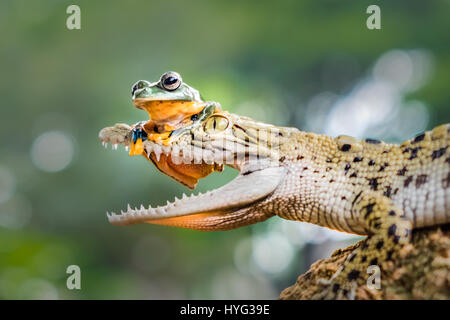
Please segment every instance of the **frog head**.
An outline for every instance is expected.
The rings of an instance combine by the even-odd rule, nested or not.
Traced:
[[[168,126],[170,130],[174,130],[178,123],[187,117],[200,112],[204,106],[204,102],[201,97],[199,91],[184,83],[180,75],[175,72],[170,71],[163,74],[157,82],[151,82],[144,80],[139,80],[133,85],[131,90],[133,102],[137,108],[145,110],[149,115],[151,121],[155,124],[164,124]]]

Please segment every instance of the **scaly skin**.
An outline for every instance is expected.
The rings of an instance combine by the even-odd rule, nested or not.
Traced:
[[[226,164],[240,170],[240,175],[226,186],[201,195],[176,200],[164,207],[128,210],[120,215],[108,215],[111,223],[122,225],[144,222],[176,226],[202,230],[226,230],[262,221],[275,215],[286,219],[309,222],[340,231],[369,236],[368,240],[351,254],[343,267],[331,279],[322,281],[324,288],[323,293],[315,298],[353,298],[356,285],[366,281],[368,267],[396,257],[398,251],[409,242],[411,230],[415,228],[450,223],[450,125],[443,125],[398,145],[368,139],[361,141],[345,136],[335,138],[301,131],[296,129],[271,126],[240,116],[220,111],[212,115],[225,118],[230,123],[225,129],[213,130],[206,123],[208,119],[191,127],[185,134],[165,147],[151,141],[144,141],[145,157],[180,157],[186,161],[188,154],[193,154],[199,166],[209,163]],[[105,142],[129,144],[130,128],[125,125],[118,125],[101,130],[100,139]],[[226,156],[231,154],[231,161],[225,162]]]

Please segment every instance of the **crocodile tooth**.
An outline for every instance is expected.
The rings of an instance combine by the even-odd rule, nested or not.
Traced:
[[[161,207],[157,207],[155,211],[155,213],[159,215],[163,215],[165,214],[165,210]]]
[[[129,212],[133,211],[132,210],[130,206],[130,204],[128,204],[127,207],[127,211]]]
[[[112,149],[115,150],[117,150],[118,146],[118,144],[116,143],[112,145]]]
[[[163,146],[163,152],[164,152],[166,156],[170,154],[171,148],[170,146]]]
[[[194,153],[194,164],[201,164],[202,162],[202,157],[201,153],[200,156],[198,153]]]
[[[186,194],[184,193],[183,192],[182,198],[183,200],[188,198]]]
[[[154,152],[158,162],[160,159],[160,154],[159,150],[157,151],[156,149]]]
[[[129,146],[125,146],[125,149],[128,153],[129,150]]]

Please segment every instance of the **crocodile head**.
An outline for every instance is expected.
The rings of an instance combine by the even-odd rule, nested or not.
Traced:
[[[120,214],[112,213],[107,214],[109,221],[116,225],[127,225],[139,223],[149,223],[175,226],[199,230],[226,230],[265,220],[273,215],[269,210],[264,210],[265,206],[260,204],[269,202],[284,179],[286,169],[279,161],[280,156],[279,147],[290,134],[298,129],[277,127],[225,112],[220,111],[214,113],[188,130],[184,130],[182,134],[175,139],[171,139],[169,145],[148,140],[144,141],[144,155],[156,164],[169,161],[174,168],[186,166],[229,166],[238,170],[239,174],[234,180],[221,187],[202,194],[187,196],[184,193],[181,199],[176,198],[165,206],[153,207],[128,208]],[[125,124],[116,124],[115,126],[104,128],[98,136],[104,145],[110,143],[117,149],[117,144],[130,145],[132,128]]]

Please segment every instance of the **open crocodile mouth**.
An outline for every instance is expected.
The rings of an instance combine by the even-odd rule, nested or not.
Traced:
[[[107,214],[109,222],[115,225],[128,225],[140,223],[151,223],[182,227],[199,230],[224,230],[236,227],[236,224],[244,225],[249,223],[243,223],[247,219],[240,218],[250,206],[264,199],[273,193],[284,177],[284,169],[268,160],[251,163],[245,155],[239,159],[234,152],[223,150],[223,145],[210,144],[200,147],[188,143],[178,142],[172,145],[163,145],[147,140],[144,143],[144,155],[150,160],[164,173],[170,175],[166,170],[161,170],[161,166],[168,165],[174,170],[189,167],[189,172],[207,170],[212,166],[217,167],[228,165],[239,170],[239,175],[233,180],[221,187],[207,192],[188,196],[184,194],[180,199],[176,198],[164,206],[131,208],[130,205],[119,214],[112,212]],[[100,131],[99,138],[106,148],[109,142],[115,151],[120,143],[128,149],[131,139],[131,127],[125,124],[116,124],[115,126],[105,128]]]

